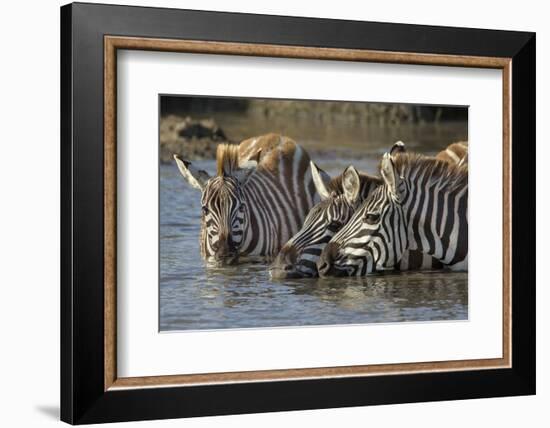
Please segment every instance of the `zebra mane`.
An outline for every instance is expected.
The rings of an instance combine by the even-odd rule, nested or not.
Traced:
[[[219,144],[217,147],[216,157],[217,165],[217,176],[229,175],[233,174],[240,169],[239,164],[239,144]]]
[[[343,178],[344,174],[342,173],[337,176],[331,179],[326,185],[329,192],[333,192],[338,195],[343,194],[344,190],[343,189]],[[365,186],[369,184],[369,182],[375,182],[382,185],[383,181],[380,177],[370,175],[365,173],[359,172],[360,185],[361,189]]]
[[[455,187],[463,186],[468,184],[468,169],[467,164],[458,165],[430,157],[415,153],[400,153],[392,157],[394,166],[402,178],[410,177],[415,172],[421,172],[430,177],[432,183],[446,181],[450,186]]]

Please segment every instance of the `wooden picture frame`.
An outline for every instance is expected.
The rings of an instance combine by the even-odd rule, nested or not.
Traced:
[[[61,8],[61,130],[62,250],[61,337],[61,419],[73,424],[240,413],[528,394],[535,393],[535,195],[535,34],[529,33],[376,23],[87,4],[71,4]],[[503,276],[503,358],[494,359],[298,369],[229,373],[119,378],[116,369],[116,51],[121,49],[374,62],[490,68],[502,70],[503,80]]]

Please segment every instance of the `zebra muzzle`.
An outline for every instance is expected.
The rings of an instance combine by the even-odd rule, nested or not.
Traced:
[[[234,264],[237,262],[238,258],[238,253],[235,251],[231,251],[227,249],[223,248],[215,252],[213,259],[219,264],[222,265],[229,265]]]
[[[330,242],[329,243],[322,252],[319,259],[317,263],[317,269],[320,277],[337,276],[349,276],[347,270],[343,270],[338,268],[335,264],[335,259],[336,261],[339,249],[337,244]]]
[[[286,245],[282,248],[270,267],[270,274],[272,278],[277,279],[291,278],[300,277],[299,273],[295,269],[295,265],[297,257],[296,251],[293,246]]]
[[[330,276],[332,269],[333,261],[335,257],[335,253],[337,252],[337,246],[333,243],[329,242],[325,248],[322,252],[317,263],[317,267],[318,271],[320,277]]]
[[[293,278],[300,277],[299,273],[295,270],[295,266],[292,264],[278,262],[276,259],[275,262],[271,265],[269,270],[271,277],[275,279]]]

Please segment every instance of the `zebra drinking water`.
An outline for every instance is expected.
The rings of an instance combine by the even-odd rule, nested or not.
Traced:
[[[405,250],[418,250],[439,260],[443,265],[456,270],[467,270],[468,250],[468,171],[466,165],[453,164],[415,154],[402,153],[392,156],[386,152],[381,162],[380,170],[384,183],[373,191],[346,225],[331,239],[322,252],[317,264],[319,276],[356,276],[391,269],[399,262]]]
[[[314,206],[308,214],[300,231],[289,240],[281,249],[271,266],[270,271],[271,277],[279,279],[287,278],[318,277],[317,262],[323,249],[330,240],[349,220],[360,205],[374,189],[384,182],[381,178],[358,172],[353,166],[347,167],[342,174],[330,180],[323,180],[324,173],[311,161],[312,174],[317,192],[321,198],[321,202]],[[441,269],[441,263],[419,251],[405,251],[398,266],[400,270],[421,270]],[[392,146],[390,154],[402,153],[406,151],[403,142],[399,141]]]
[[[275,255],[286,241],[299,230],[305,217],[314,203],[315,187],[309,169],[310,158],[304,150],[290,138],[274,134],[269,134],[246,140],[237,145],[227,144],[220,144],[217,149],[217,174],[211,177],[204,170],[198,170],[189,162],[181,159],[177,154],[173,156],[182,175],[191,186],[201,191],[201,203],[202,207],[200,241],[201,256],[210,261],[230,263],[235,261],[239,255],[262,256]]]
[[[310,210],[300,231],[291,238],[281,249],[270,269],[271,278],[284,278],[317,277],[316,263],[324,247],[341,227],[348,222],[358,206],[370,193],[373,189],[382,184],[381,178],[360,173],[352,166],[347,167],[343,173],[332,179],[328,178],[312,161],[310,165],[316,190],[322,200]]]

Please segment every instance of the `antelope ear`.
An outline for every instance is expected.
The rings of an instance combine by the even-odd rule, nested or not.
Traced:
[[[354,204],[357,202],[359,196],[360,184],[360,179],[359,175],[357,171],[354,167],[350,165],[346,169],[343,174],[343,180],[342,184],[343,186],[344,196],[349,203]]]
[[[398,185],[400,179],[398,175],[391,156],[390,153],[384,153],[380,166],[380,172],[384,182],[395,196],[399,196],[398,193]]]
[[[398,141],[396,142],[395,142],[390,150],[390,155],[394,156],[395,154],[400,153],[405,153],[406,151],[405,145],[402,141]]]
[[[173,156],[180,172],[189,184],[193,187],[202,191],[210,177],[206,171],[197,169],[188,161],[181,159],[178,154],[174,154]]]
[[[310,161],[310,166],[312,174],[312,178],[317,192],[320,196],[321,200],[324,200],[330,197],[330,193],[327,188],[327,185],[330,180],[330,176],[329,176],[312,161]]]

